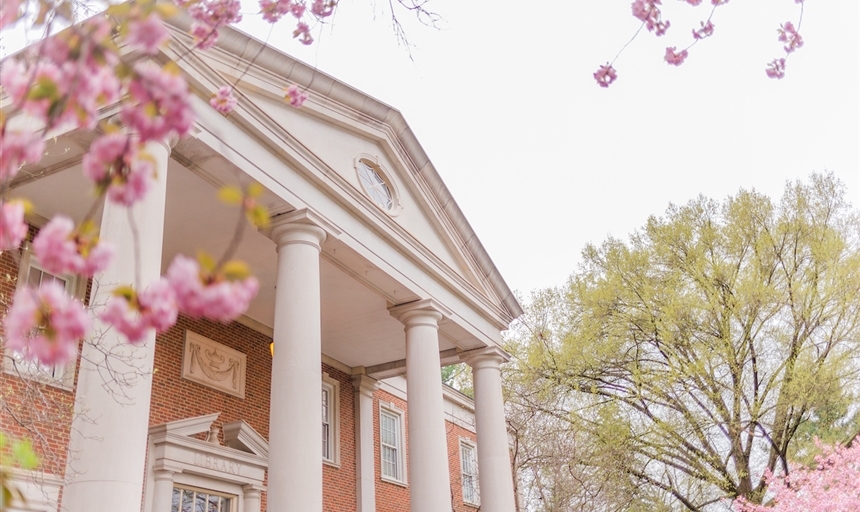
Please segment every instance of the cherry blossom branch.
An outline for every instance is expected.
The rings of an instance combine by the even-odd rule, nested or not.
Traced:
[[[664,19],[660,8],[661,0],[634,0],[631,6],[633,16],[642,21],[642,24],[632,37],[621,49],[612,60],[599,67],[593,75],[599,86],[605,88],[612,84],[617,78],[617,72],[613,65],[620,55],[640,33],[643,26],[658,37],[664,35],[671,25],[669,20]],[[778,31],[779,35],[779,41],[785,43],[784,49],[786,56],[775,59],[767,65],[766,72],[769,77],[780,79],[784,77],[786,60],[790,54],[803,45],[803,40],[798,32],[802,23],[804,8],[804,0],[795,0],[795,3],[800,4],[800,13],[796,28],[790,21],[781,25]],[[710,0],[711,7],[710,12],[706,20],[700,23],[700,28],[692,30],[693,41],[685,47],[679,51],[676,46],[667,47],[663,58],[668,64],[678,66],[685,62],[689,54],[690,49],[703,39],[713,35],[714,27],[712,20],[717,7],[725,5],[729,0]],[[694,7],[701,5],[704,0],[680,0]]]

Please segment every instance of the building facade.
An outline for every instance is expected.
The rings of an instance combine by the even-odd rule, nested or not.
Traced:
[[[505,358],[500,334],[522,311],[399,111],[237,31],[224,28],[216,48],[188,55],[187,20],[173,21],[174,40],[155,60],[176,62],[192,87],[198,118],[191,137],[148,146],[158,165],[158,185],[131,214],[110,204],[96,205],[102,236],[118,248],[118,264],[91,281],[47,274],[28,250],[0,256],[5,275],[0,290],[8,299],[21,284],[60,278],[68,291],[98,309],[118,283],[152,283],[177,255],[202,250],[218,255],[229,249],[250,264],[262,287],[241,320],[226,324],[181,316],[175,327],[135,347],[104,326],[97,326],[75,365],[38,369],[4,353],[2,431],[35,438],[44,463],[37,473],[15,473],[30,499],[20,510],[115,511],[332,512],[480,510],[514,512],[515,506],[499,369]],[[80,222],[91,211],[89,183],[81,174],[81,157],[96,134],[74,131],[54,134],[43,162],[17,177],[11,193],[34,201],[31,237],[45,221],[60,212]],[[215,198],[219,187],[256,181],[266,189],[261,198],[273,220],[265,232],[246,226],[238,243],[233,243],[238,213]],[[470,364],[474,377],[474,401],[441,384],[440,366],[460,362]],[[236,84],[237,108],[225,117],[208,106],[208,98],[225,82]],[[282,100],[284,88],[297,85],[310,96],[301,109],[293,109]]]

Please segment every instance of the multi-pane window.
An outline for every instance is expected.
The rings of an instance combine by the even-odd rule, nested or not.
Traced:
[[[389,187],[378,171],[365,161],[359,161],[358,166],[359,177],[362,185],[372,200],[385,210],[391,210],[394,204],[393,200],[393,196]]]
[[[338,405],[339,397],[339,383],[324,373],[323,378],[321,394],[322,432],[322,455],[323,461],[331,465],[337,465],[339,462],[339,409]]]
[[[463,500],[465,503],[477,505],[479,503],[476,449],[474,445],[464,442],[460,442],[461,479]]]
[[[231,495],[223,494],[205,490],[188,487],[174,486],[172,498],[171,512],[235,512],[236,497]]]
[[[380,417],[381,468],[382,476],[391,479],[398,481],[403,481],[402,445],[401,423],[401,416],[391,411],[385,410],[380,410]]]
[[[38,380],[53,385],[64,387],[71,387],[73,379],[72,364],[44,365],[34,361],[26,360],[21,353],[11,352],[5,360],[5,370],[10,373],[21,376]],[[30,251],[25,250],[20,263],[21,268],[19,272],[18,281],[18,287],[29,286],[33,288],[39,288],[43,283],[56,282],[70,294],[74,293],[73,278],[66,276],[58,276],[45,271],[32,263]]]
[[[323,384],[322,391],[322,452],[324,460],[333,460],[332,434],[332,408],[331,404],[332,396],[332,390],[330,385]]]

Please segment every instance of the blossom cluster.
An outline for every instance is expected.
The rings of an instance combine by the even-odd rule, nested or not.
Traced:
[[[25,358],[45,364],[65,363],[75,356],[79,340],[83,338],[89,328],[90,322],[89,317],[80,302],[69,297],[62,286],[56,282],[47,282],[37,289],[26,287],[17,291],[14,297],[14,305],[9,311],[4,321],[6,336],[6,348],[20,354]]]
[[[633,16],[643,21],[648,31],[653,31],[658,36],[664,35],[670,26],[670,21],[662,21],[662,14],[660,10],[657,6],[661,4],[661,0],[634,0],[631,7]]]
[[[286,15],[291,15],[296,21],[296,27],[293,33],[293,37],[303,44],[308,45],[314,41],[310,33],[310,22],[314,20],[319,21],[330,16],[334,13],[338,0],[312,0],[309,10],[305,0],[260,0],[259,4],[263,19],[271,23],[277,22]],[[312,19],[307,16],[309,12]]]
[[[0,70],[0,87],[7,101],[0,115],[0,185],[6,188],[24,166],[38,164],[45,152],[45,135],[56,129],[84,129],[98,134],[82,160],[83,175],[92,182],[96,196],[128,208],[142,200],[155,183],[157,166],[146,144],[186,136],[196,118],[187,84],[175,64],[159,65],[152,58],[125,63],[120,56],[122,46],[145,55],[156,55],[171,38],[161,19],[176,11],[166,3],[136,0],[109,7],[105,16],[96,16],[43,40],[18,55],[4,60]],[[164,276],[141,291],[128,286],[117,287],[95,316],[136,344],[153,331],[161,332],[171,327],[180,313],[227,322],[242,314],[256,295],[260,285],[241,262],[214,263],[209,257],[197,260],[178,255]],[[90,327],[90,317],[82,303],[52,281],[38,287],[20,286],[4,319],[4,346],[27,359],[46,364],[61,363],[72,358]],[[116,254],[113,246],[102,240],[91,218],[95,208],[79,223],[58,214],[43,227],[32,241],[33,256],[46,271],[58,275],[78,274],[89,279],[105,271]],[[195,20],[192,32],[199,50],[214,45],[220,28],[241,20],[240,0],[176,0]],[[332,16],[338,0],[286,0],[273,4],[263,0],[260,6],[271,22],[288,12],[299,22],[296,36],[303,44],[312,42],[307,23]],[[0,251],[18,251],[27,236],[28,201],[4,197],[0,199]],[[22,23],[46,28],[51,16],[27,17],[21,0],[0,1],[0,30]],[[258,184],[239,191],[235,201],[251,222],[261,227],[269,221],[266,209],[256,199],[263,191]],[[232,86],[224,86],[213,95],[210,105],[226,115],[237,105]],[[285,100],[298,108],[308,95],[295,85],[285,88]],[[47,13],[67,22],[75,21],[51,2],[36,0]],[[106,107],[116,105],[122,128],[103,120]],[[7,122],[23,114],[29,117],[38,130]]]
[[[191,33],[195,40],[197,48],[205,50],[212,47],[217,41],[219,29],[230,24],[237,23],[242,20],[241,10],[241,4],[239,0],[204,0],[187,2],[183,0],[177,0],[179,5],[186,8],[195,22],[192,26]]]
[[[849,447],[830,447],[818,446],[824,452],[816,458],[814,468],[791,464],[787,475],[776,476],[769,472],[766,476],[769,491],[772,495],[772,500],[767,506],[754,504],[740,497],[734,504],[734,511],[739,512],[794,512],[798,511],[817,512],[848,512],[860,510],[860,442],[856,441]]]
[[[633,36],[634,40],[643,26],[657,36],[664,36],[671,25],[670,21],[666,19],[660,7],[662,4],[661,0],[633,0],[631,7],[632,15],[643,23]],[[717,7],[727,4],[730,0],[710,0],[710,13],[707,18],[699,23],[699,27],[692,29],[692,42],[679,50],[677,46],[670,46],[665,49],[664,59],[669,65],[680,66],[689,56],[689,49],[700,41],[713,36],[715,27],[712,18]],[[785,57],[775,59],[767,65],[766,72],[770,78],[783,78],[785,71],[785,62],[788,55],[792,53],[803,45],[803,40],[794,24],[789,21],[780,26],[778,33],[780,42],[784,43],[783,50],[787,53]],[[599,67],[593,76],[600,87],[606,88],[617,79],[617,72],[613,65],[616,59]],[[697,7],[704,4],[704,0],[680,0],[690,6]],[[795,4],[801,4],[801,20],[803,0],[795,0]],[[625,45],[619,53],[623,52]]]
[[[784,43],[783,49],[785,53],[785,57],[776,58],[767,65],[765,70],[768,77],[778,79],[782,79],[785,74],[785,68],[786,60],[790,54],[804,45],[803,40],[797,29],[792,22],[787,21],[777,30],[778,36],[778,41]],[[796,0],[797,3],[802,3],[802,0]]]

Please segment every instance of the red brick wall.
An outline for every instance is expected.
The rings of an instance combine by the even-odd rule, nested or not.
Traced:
[[[405,401],[393,395],[382,390],[376,390],[373,396],[373,414],[374,454],[376,512],[409,512],[409,491],[407,487],[386,481],[381,479],[380,425],[379,413],[380,401],[389,403],[402,412],[403,429],[406,447],[406,451],[403,460],[408,469],[408,428],[407,405]]]
[[[407,512],[409,508],[409,491],[408,487],[385,481],[381,479],[381,464],[380,441],[379,408],[381,402],[391,403],[397,409],[403,412],[404,433],[407,437],[406,442],[406,459],[408,462],[408,431],[407,402],[383,390],[377,390],[374,394],[373,426],[374,436],[374,454],[376,505],[377,512]],[[448,456],[452,503],[452,509],[456,512],[474,512],[476,507],[463,504],[460,470],[459,444],[461,437],[473,441],[477,440],[474,433],[452,422],[445,421],[448,450]]]
[[[350,376],[334,368],[324,364],[323,369],[331,378],[338,381],[340,389],[339,402],[340,421],[339,440],[339,467],[323,464],[323,512],[355,511],[357,506],[356,481],[355,411],[355,405],[354,394]]]
[[[10,437],[30,439],[41,461],[41,470],[59,475],[64,475],[71,422],[73,414],[74,392],[51,386],[44,385],[31,380],[25,381],[12,374],[4,372],[0,365],[0,430]],[[0,309],[5,317],[5,311],[11,303],[16,290],[21,251],[1,251],[0,256]],[[27,240],[31,241],[39,229],[30,225]],[[5,365],[5,358],[0,344],[0,364]]]
[[[460,440],[465,439],[476,442],[476,434],[452,422],[446,421],[446,427],[448,451],[450,481],[453,499],[452,508],[455,512],[475,512],[476,507],[472,505],[468,505],[463,502],[462,487],[461,476],[462,478],[460,455]]]
[[[271,358],[269,350],[270,338],[238,323],[223,324],[180,316],[175,326],[157,337],[152,385],[152,400],[150,412],[150,426],[217,412],[221,413],[215,424],[220,428],[221,424],[243,419],[264,437],[268,438],[269,420],[269,385],[271,378]],[[186,329],[246,354],[247,358],[247,374],[244,400],[239,398],[181,378],[182,366],[182,354]]]
[[[222,412],[214,426],[242,419],[247,422],[264,437],[268,439],[271,371],[270,338],[238,323],[226,325],[204,320],[195,320],[182,316],[174,327],[157,337],[152,403],[150,413],[150,426],[201,415]],[[245,400],[181,378],[182,353],[186,329],[216,341],[247,355],[247,369]],[[338,466],[323,464],[324,512],[356,510],[355,418],[353,391],[350,376],[330,366],[323,365],[322,370],[339,383],[340,391],[339,400],[340,422],[339,427],[340,457]],[[265,510],[266,493],[263,493],[263,509]]]

